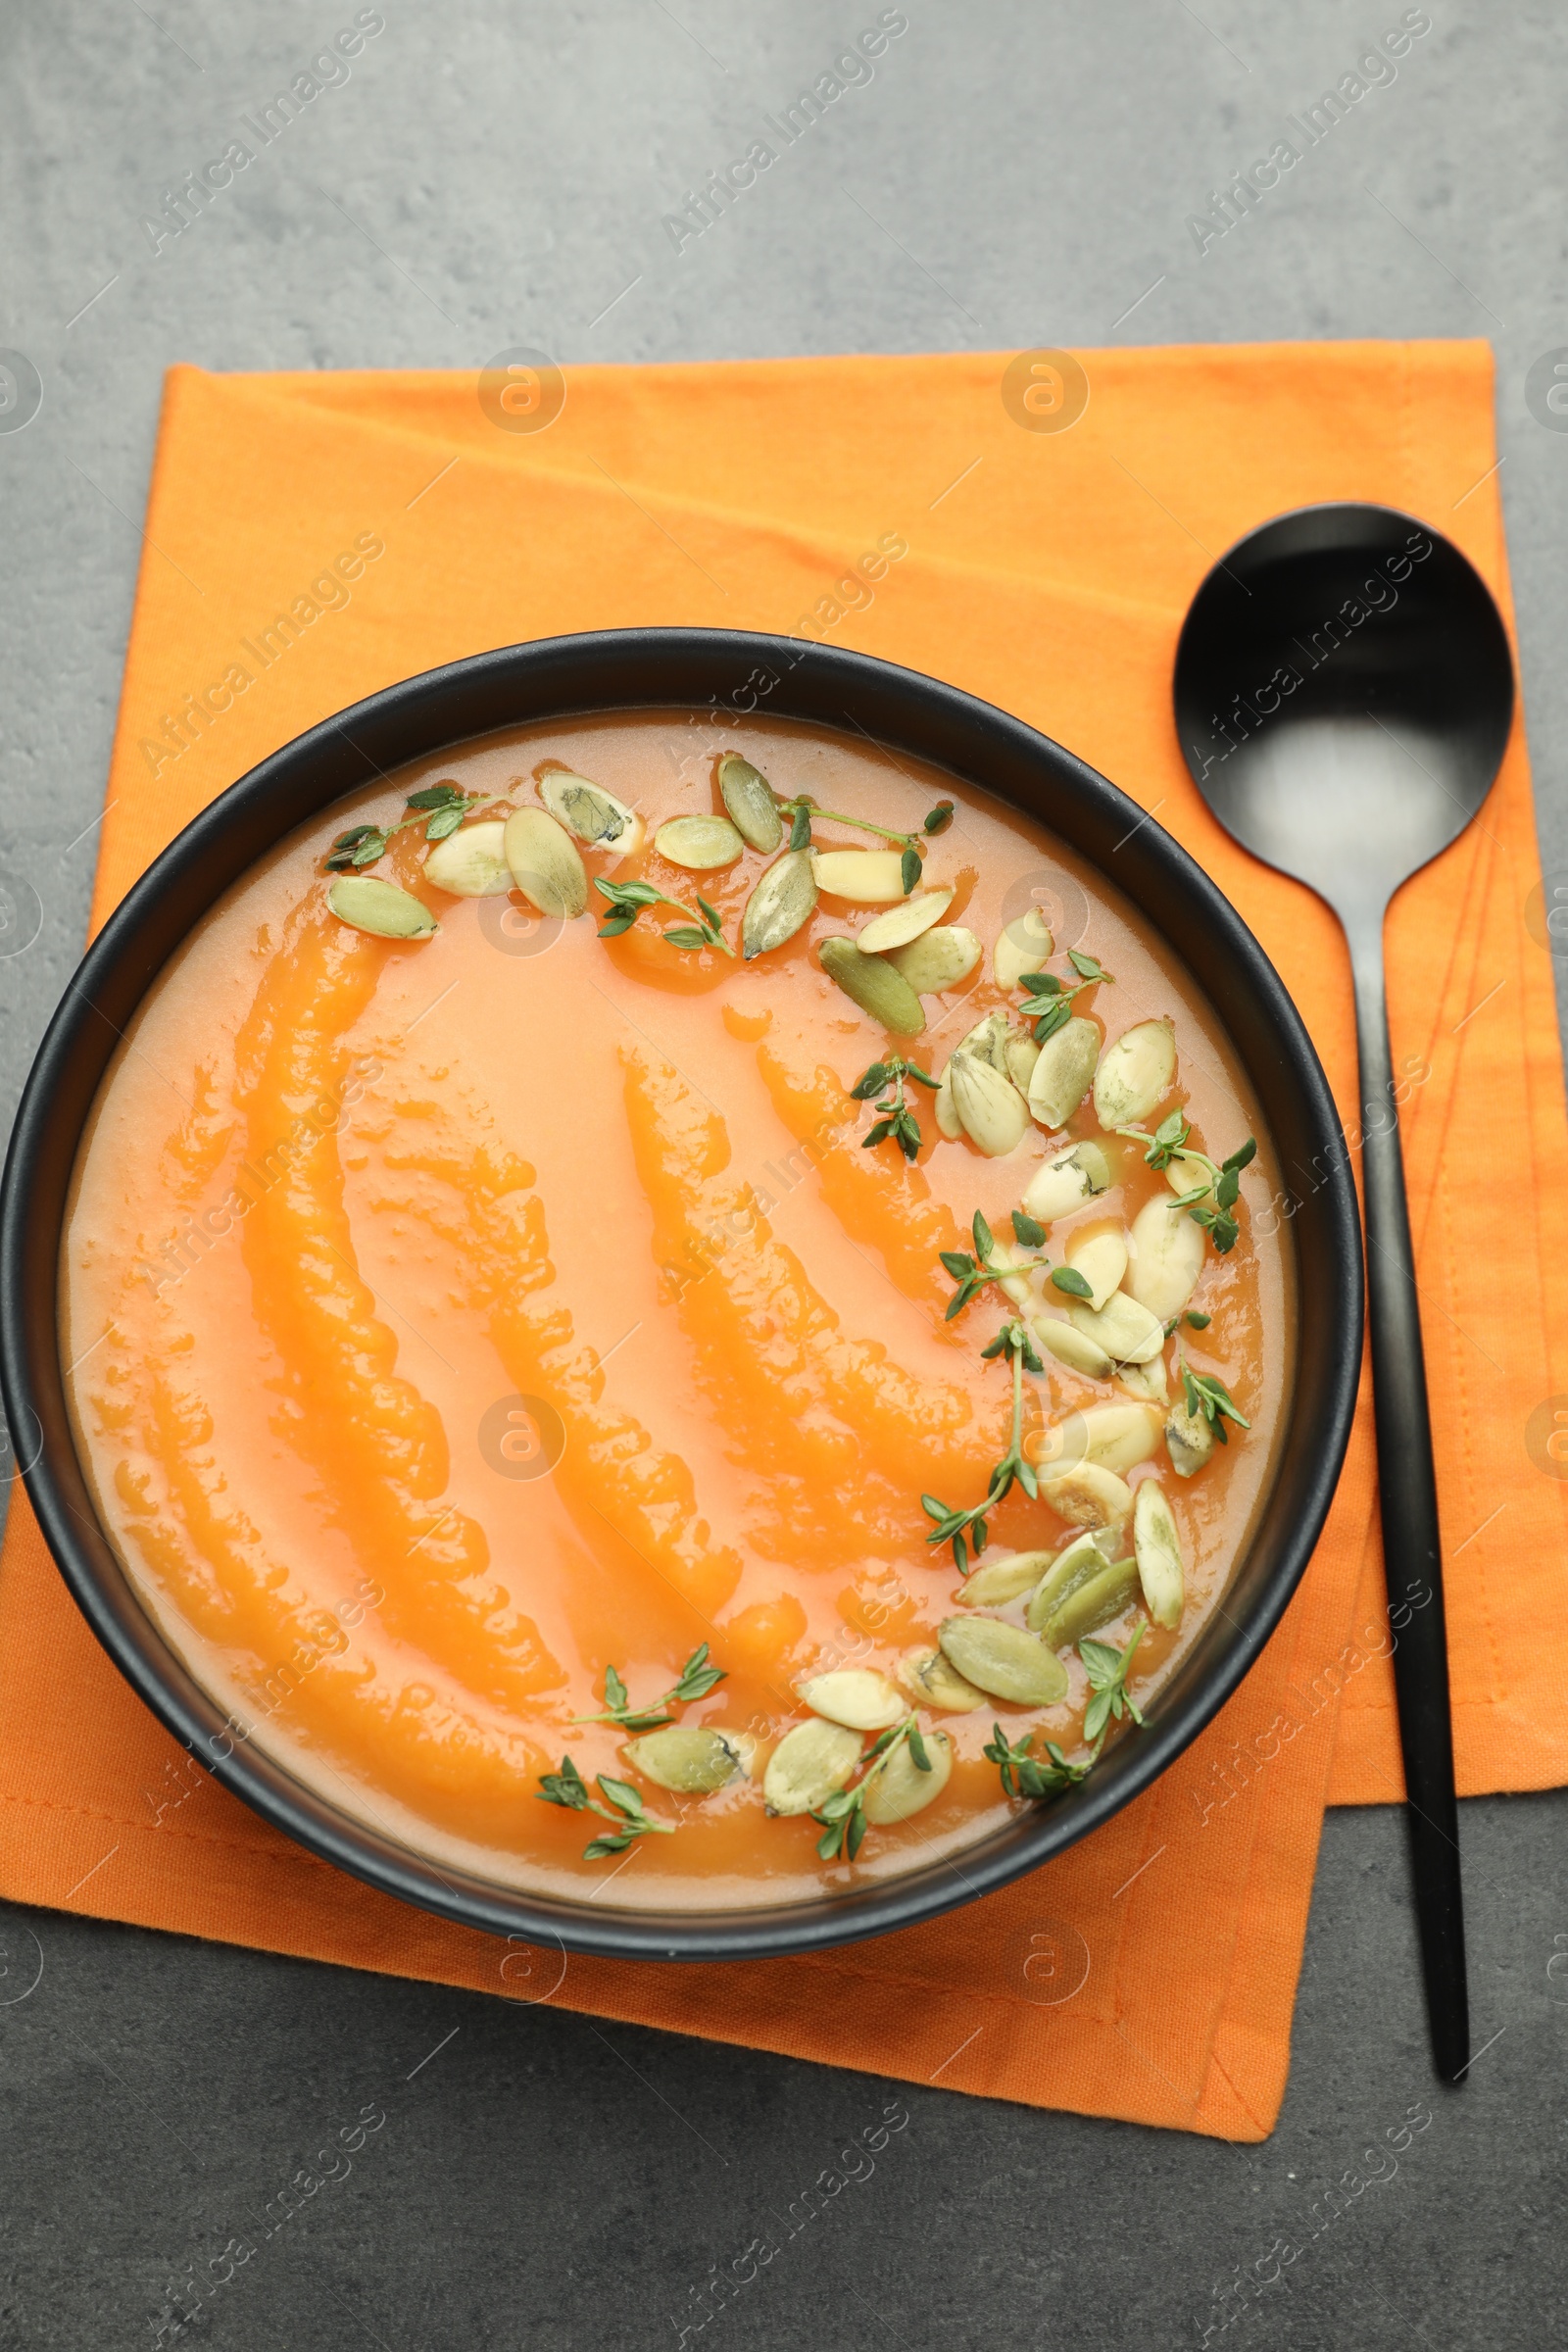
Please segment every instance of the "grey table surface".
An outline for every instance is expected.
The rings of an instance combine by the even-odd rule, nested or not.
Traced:
[[[384,29],[200,225],[155,253],[142,220],[357,13],[312,0],[221,10],[201,0],[64,0],[47,10],[3,9],[4,342],[38,372],[42,408],[0,407],[5,693],[0,740],[0,874],[38,935],[1,963],[5,1109],[80,949],[164,368],[472,368],[516,343],[581,361],[1379,335],[1490,335],[1496,351],[1502,473],[1545,867],[1568,869],[1568,678],[1551,652],[1567,614],[1568,442],[1544,393],[1567,331],[1561,13],[1545,4],[1206,1],[907,3],[908,26],[813,129],[768,195],[675,255],[662,217],[882,12],[726,0],[603,0],[594,8],[386,0]],[[1245,2147],[963,2097],[490,1999],[44,1913],[1,1915],[0,2344],[81,2348],[168,2342],[171,2286],[209,2281],[186,2334],[236,2347],[650,2347],[699,2339],[770,2347],[1206,2343],[1231,2327],[1277,2346],[1465,2346],[1555,2340],[1568,2265],[1560,2220],[1568,1990],[1547,1969],[1568,1936],[1561,1794],[1471,1802],[1463,1808],[1478,2064],[1461,2092],[1441,2094],[1428,2074],[1399,1821],[1388,1809],[1332,1813],[1322,1841],[1283,2119],[1265,2145]],[[1398,24],[1430,25],[1255,213],[1200,253],[1188,217]],[[220,2285],[225,2250],[343,2119],[375,2101],[388,2120],[336,2180]],[[909,2119],[862,2178],[790,2233],[777,2218],[892,2100]],[[1324,2194],[1424,2101],[1433,2121],[1331,2222]]]

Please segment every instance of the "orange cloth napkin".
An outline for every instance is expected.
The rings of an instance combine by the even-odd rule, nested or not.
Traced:
[[[1348,1118],[1357,1095],[1348,962],[1334,920],[1306,892],[1249,860],[1208,818],[1180,760],[1168,707],[1174,637],[1210,560],[1262,518],[1311,500],[1364,498],[1408,509],[1460,543],[1508,608],[1485,344],[1359,344],[1085,353],[1089,407],[1068,431],[1027,430],[1002,397],[1003,358],[962,355],[570,370],[564,412],[540,431],[499,428],[466,374],[170,375],[103,833],[95,924],[183,823],[268,751],[378,686],[481,648],[584,628],[673,621],[813,634],[938,674],[1022,716],[1101,767],[1172,831],[1242,908],[1297,996]],[[1386,1800],[1400,1792],[1366,1393],[1328,1531],[1276,1639],[1221,1718],[1155,1788],[1093,1838],[1016,1886],[927,1927],[811,1958],[719,1968],[622,1965],[510,1947],[408,1910],[304,1855],[207,1779],[130,1695],[78,1620],[19,1494],[0,1566],[0,1893],[13,1898],[493,1991],[985,2093],[1254,2140],[1277,2115],[1323,1803]],[[1446,1547],[1460,1788],[1471,1793],[1568,1781],[1560,1583],[1565,1489],[1526,1446],[1531,1411],[1568,1389],[1568,1340],[1546,1317],[1544,1269],[1568,1262],[1568,1159],[1550,960],[1524,918],[1540,876],[1522,725],[1480,821],[1403,895],[1389,930],[1395,1054],[1430,1068],[1403,1110]],[[382,544],[344,603],[316,581],[366,533]],[[227,675],[229,706],[185,744],[164,722]],[[906,543],[874,589],[837,587],[863,552]],[[255,649],[279,612],[301,625],[265,667]]]

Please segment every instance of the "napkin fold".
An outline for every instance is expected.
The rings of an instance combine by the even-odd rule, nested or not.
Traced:
[[[1315,500],[1360,498],[1404,508],[1459,543],[1509,612],[1486,344],[1375,342],[1079,353],[1088,403],[1064,428],[1056,377],[997,354],[568,369],[561,386],[440,373],[217,377],[183,366],[169,374],[93,904],[95,928],[174,833],[231,780],[309,725],[391,681],[484,648],[583,629],[675,621],[811,635],[932,672],[1017,713],[1102,768],[1185,845],[1246,915],[1298,1000],[1348,1124],[1357,1091],[1348,959],[1333,916],[1308,893],[1252,861],[1215,826],[1187,776],[1170,721],[1170,669],[1183,612],[1214,557],[1269,514]],[[131,1695],[77,1617],[19,1491],[0,1559],[0,1896],[466,1986],[997,2096],[1255,2140],[1277,2115],[1323,1806],[1400,1795],[1366,1376],[1359,1412],[1325,1536],[1274,1641],[1214,1725],[1152,1789],[1089,1840],[1013,1887],[924,1927],[809,1958],[707,1968],[610,1963],[485,1937],[409,1910],[304,1854],[210,1781]],[[1568,1400],[1568,1341],[1546,1316],[1544,1271],[1568,1259],[1568,1129],[1522,721],[1479,821],[1399,896],[1388,931],[1394,1050],[1412,1086],[1402,1115],[1438,1461],[1461,1792],[1532,1788],[1568,1781],[1560,1567],[1568,1488],[1546,1442]],[[873,585],[858,560],[900,546]]]

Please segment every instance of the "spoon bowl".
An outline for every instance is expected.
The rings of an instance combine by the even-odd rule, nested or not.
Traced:
[[[1400,884],[1452,842],[1476,814],[1495,776],[1510,730],[1515,687],[1508,642],[1495,603],[1475,569],[1453,545],[1406,514],[1372,505],[1332,505],[1301,510],[1266,524],[1231,551],[1207,576],[1186,618],[1175,666],[1176,716],[1184,757],[1216,817],[1254,856],[1308,884],[1348,918],[1378,915]]]
[[[1451,543],[1411,516],[1383,507],[1338,503],[1300,510],[1264,524],[1229,552],[1199,588],[1180,636],[1174,679],[1175,717],[1185,760],[1213,814],[1254,856],[1310,887],[1338,912],[1348,942],[1355,1002],[1361,1103],[1353,1147],[1362,1156],[1380,1514],[1392,1621],[1402,1626],[1394,1656],[1416,1904],[1434,2062],[1445,2082],[1462,2082],[1469,2065],[1468,2005],[1439,1516],[1418,1303],[1386,1004],[1382,936],[1388,903],[1402,883],[1451,844],[1478,813],[1500,765],[1514,714],[1513,667],[1502,618],[1482,577]]]

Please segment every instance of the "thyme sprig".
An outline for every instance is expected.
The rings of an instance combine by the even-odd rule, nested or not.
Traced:
[[[1194,1220],[1208,1232],[1218,1252],[1227,1253],[1239,1238],[1239,1224],[1230,1213],[1239,1197],[1240,1175],[1256,1154],[1256,1141],[1250,1137],[1223,1162],[1217,1163],[1191,1144],[1191,1126],[1181,1109],[1171,1112],[1152,1134],[1137,1125],[1117,1129],[1120,1135],[1146,1144],[1145,1160],[1152,1167],[1164,1172],[1178,1156],[1195,1162],[1206,1172],[1204,1182],[1177,1198],[1177,1206],[1187,1206]]]
[[[1239,1409],[1224,1383],[1216,1376],[1194,1373],[1182,1351],[1179,1365],[1190,1419],[1205,1419],[1221,1444],[1229,1444],[1224,1422],[1228,1419],[1245,1431],[1250,1428],[1250,1422]]]
[[[1146,1720],[1127,1687],[1127,1676],[1148,1625],[1140,1623],[1124,1649],[1087,1638],[1077,1645],[1090,1682],[1091,1694],[1085,1714],[1083,1733],[1091,1753],[1082,1765],[1070,1760],[1055,1741],[1046,1740],[1044,1760],[1032,1753],[1032,1733],[1010,1746],[1000,1723],[993,1723],[994,1739],[982,1749],[983,1756],[997,1764],[1005,1795],[1041,1801],[1081,1784],[1099,1761],[1108,1724],[1127,1715],[1140,1726]]]
[[[1072,984],[1060,976],[1044,970],[1023,972],[1019,984],[1033,1002],[1024,1007],[1026,1016],[1034,1019],[1035,1042],[1043,1044],[1062,1028],[1072,1016],[1072,1004],[1079,992],[1114,978],[1093,956],[1076,949],[1068,951],[1068,959],[1078,977]]]
[[[605,1673],[605,1710],[570,1718],[572,1723],[612,1723],[628,1731],[641,1732],[657,1729],[673,1720],[670,1708],[705,1697],[725,1676],[725,1671],[709,1664],[710,1646],[704,1642],[688,1658],[675,1685],[661,1697],[638,1709],[630,1706],[627,1686],[613,1665],[607,1665]]]
[[[956,1565],[961,1574],[967,1574],[970,1551],[977,1560],[989,1540],[986,1515],[1005,1498],[1015,1481],[1032,1500],[1038,1496],[1038,1474],[1022,1453],[1023,1372],[1043,1375],[1044,1368],[1026,1325],[1015,1319],[1007,1322],[981,1353],[988,1360],[1006,1354],[1010,1361],[1013,1390],[1010,1436],[1007,1451],[992,1470],[987,1493],[981,1502],[966,1509],[956,1508],[926,1493],[920,1496],[922,1509],[935,1524],[926,1541],[931,1547],[951,1542]]]
[[[663,938],[676,948],[693,952],[714,947],[733,958],[736,951],[724,937],[720,915],[705,899],[697,895],[697,913],[643,880],[617,884],[595,876],[595,887],[609,903],[612,910],[597,932],[601,939],[617,937],[629,929],[648,907],[665,906],[690,918],[687,923],[663,930]]]
[[[385,827],[367,823],[351,828],[336,838],[324,862],[325,871],[357,871],[374,863],[384,855],[392,838],[408,826],[425,821],[425,838],[433,844],[455,831],[470,808],[479,806],[487,796],[467,794],[450,781],[420,789],[406,799],[406,815]]]
[[[596,1775],[598,1787],[610,1803],[601,1803],[589,1790],[572,1759],[566,1754],[558,1773],[541,1776],[540,1800],[573,1810],[589,1810],[612,1824],[612,1835],[597,1834],[583,1850],[584,1859],[599,1859],[624,1850],[639,1837],[647,1833],[673,1834],[676,1825],[648,1814],[638,1791],[625,1782],[604,1774]]]
[[[1092,1298],[1092,1285],[1072,1267],[1053,1268],[1049,1257],[1040,1255],[1027,1259],[997,1260],[995,1237],[983,1213],[977,1210],[971,1224],[974,1252],[940,1251],[941,1262],[956,1286],[945,1311],[945,1320],[952,1320],[989,1285],[1027,1275],[1037,1270],[1049,1271],[1053,1286],[1068,1296]],[[1021,1248],[1040,1250],[1047,1239],[1044,1227],[1022,1211],[1013,1211],[1011,1218],[1015,1239]]]
[[[860,1758],[859,1777],[855,1786],[836,1791],[811,1811],[811,1818],[823,1826],[823,1834],[817,1842],[818,1857],[831,1861],[843,1854],[853,1861],[858,1855],[865,1834],[864,1795],[871,1765],[906,1741],[918,1771],[928,1772],[933,1768],[914,1712],[882,1733]]]
[[[918,831],[906,831],[885,827],[867,819],[820,808],[808,794],[778,800],[779,812],[790,819],[789,849],[798,850],[810,846],[812,822],[818,820],[842,824],[902,846],[901,879],[906,896],[916,887],[922,872],[923,838],[941,833],[953,820],[956,805],[949,800],[937,804],[927,812]]]
[[[1098,1758],[1098,1749],[1085,1765],[1070,1762],[1056,1742],[1046,1740],[1046,1760],[1037,1759],[1031,1752],[1034,1734],[1028,1734],[1014,1745],[1009,1745],[1000,1723],[994,1723],[994,1740],[981,1750],[984,1756],[998,1765],[1004,1794],[1041,1801],[1084,1781]]]
[[[1099,1741],[1110,1720],[1120,1721],[1125,1711],[1141,1727],[1146,1719],[1125,1685],[1133,1658],[1148,1626],[1141,1622],[1124,1648],[1118,1651],[1113,1645],[1087,1638],[1077,1644],[1093,1692],[1084,1717],[1084,1738],[1092,1746]]]
[[[862,1148],[872,1149],[891,1136],[898,1144],[906,1158],[912,1161],[917,1155],[922,1138],[918,1121],[906,1100],[905,1083],[909,1078],[934,1091],[940,1082],[920,1066],[897,1054],[871,1065],[849,1091],[853,1099],[863,1102],[887,1088],[887,1095],[876,1102],[876,1110],[882,1115],[864,1138]]]

